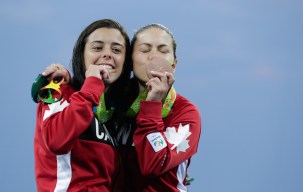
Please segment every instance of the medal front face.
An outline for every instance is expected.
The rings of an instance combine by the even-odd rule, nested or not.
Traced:
[[[57,102],[61,100],[62,98],[62,93],[60,90],[60,85],[64,82],[64,78],[59,78],[61,79],[57,81],[57,79],[48,82],[47,78],[45,77],[41,74],[39,74],[37,78],[35,80],[32,85],[31,92],[31,94],[33,101],[37,103],[41,101],[49,104]]]
[[[153,77],[151,73],[151,71],[155,71],[164,73],[165,72],[173,73],[173,68],[171,63],[169,63],[169,61],[165,59],[160,57],[156,57],[149,62],[146,67],[146,72],[148,77],[151,78]]]

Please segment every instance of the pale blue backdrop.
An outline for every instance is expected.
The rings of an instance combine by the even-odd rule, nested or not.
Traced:
[[[1,73],[0,78],[1,100],[0,169],[0,191],[29,192],[36,191],[34,177],[33,144],[36,105],[32,101],[30,95],[31,85],[37,74],[41,72],[52,62],[60,62],[69,68],[72,48],[79,34],[87,25],[97,19],[108,18],[116,19],[124,25],[131,36],[138,27],[150,23],[162,23],[172,30],[178,43],[177,52],[179,62],[176,73],[176,90],[195,103],[200,109],[203,121],[203,129],[197,154],[193,157],[189,172],[195,180],[188,190],[194,192],[303,192],[303,186],[303,128],[302,124],[303,114],[303,36],[303,2],[298,0],[256,0],[252,1],[234,0],[217,1],[207,0],[151,0],[107,1],[97,0],[75,1],[1,0],[0,5],[0,53]]]

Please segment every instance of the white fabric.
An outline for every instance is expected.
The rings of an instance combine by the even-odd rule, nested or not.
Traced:
[[[71,163],[70,159],[71,155],[71,151],[67,154],[61,155],[57,155],[57,181],[56,186],[54,192],[66,192],[70,183],[72,174]]]
[[[187,188],[183,183],[184,180],[186,176],[186,170],[188,162],[188,160],[185,161],[178,166],[177,177],[179,182],[177,186],[177,188],[178,188],[180,192],[187,192]]]

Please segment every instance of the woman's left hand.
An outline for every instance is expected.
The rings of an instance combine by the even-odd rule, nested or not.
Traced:
[[[146,84],[148,92],[148,94],[146,100],[155,101],[162,101],[166,96],[169,90],[175,81],[173,73],[165,72],[165,73],[153,71],[151,71],[153,78],[149,79],[147,83]]]
[[[47,67],[42,74],[44,76],[48,78],[46,79],[50,82],[52,80],[56,81],[57,78],[64,78],[64,82],[61,84],[69,84],[70,82],[70,75],[68,71],[62,64],[58,63],[53,63]]]

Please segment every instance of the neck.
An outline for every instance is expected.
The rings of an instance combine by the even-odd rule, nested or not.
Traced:
[[[106,93],[107,92],[109,87],[107,86],[105,86],[104,93]]]
[[[139,92],[140,92],[146,89],[146,82],[145,82],[138,80]]]

